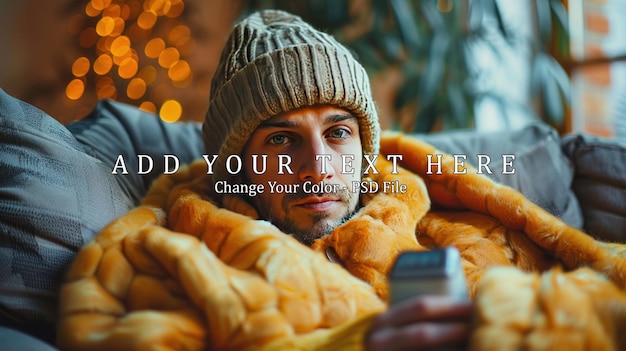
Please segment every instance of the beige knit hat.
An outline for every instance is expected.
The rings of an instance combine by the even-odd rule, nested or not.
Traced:
[[[261,122],[282,112],[318,104],[331,104],[348,110],[359,118],[361,142],[365,154],[378,154],[380,130],[377,112],[372,97],[368,75],[347,49],[330,36],[315,29],[298,17],[283,11],[265,10],[251,15],[235,26],[226,44],[212,82],[209,107],[203,127],[205,147],[208,154],[218,154],[214,167],[214,180],[228,180],[231,176],[226,172],[225,161],[229,155],[240,155],[246,142]]]

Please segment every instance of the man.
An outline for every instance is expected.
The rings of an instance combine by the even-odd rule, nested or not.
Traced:
[[[253,15],[236,26],[227,43],[212,83],[210,104],[203,130],[208,154],[217,155],[214,181],[243,182],[250,184],[268,184],[272,182],[290,186],[293,192],[266,191],[248,199],[261,216],[307,245],[331,233],[334,228],[351,218],[360,205],[360,193],[352,191],[352,182],[361,181],[364,155],[374,155],[378,153],[380,128],[366,72],[349,51],[331,37],[314,29],[297,17],[278,11],[265,11]],[[464,342],[468,336],[468,322],[472,309],[469,303],[455,301],[444,297],[430,296],[415,299],[391,308],[376,319],[366,341],[367,347],[372,350],[415,349],[455,345]],[[244,165],[242,174],[229,173],[226,161],[230,155],[240,155]],[[323,188],[337,191],[313,191],[313,184],[323,184]],[[346,154],[350,162],[347,168]]]

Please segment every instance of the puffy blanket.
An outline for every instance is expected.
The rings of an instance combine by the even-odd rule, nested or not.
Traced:
[[[372,318],[387,308],[388,285],[386,277],[398,253],[404,250],[427,250],[434,247],[455,246],[461,251],[470,294],[476,303],[474,327],[469,348],[477,350],[610,350],[625,349],[626,301],[626,262],[623,245],[600,242],[560,221],[512,189],[493,182],[467,165],[467,174],[455,174],[455,163],[451,155],[443,155],[441,174],[428,174],[427,155],[443,154],[430,145],[405,135],[386,133],[381,142],[382,154],[403,154],[400,170],[395,175],[390,162],[379,156],[371,180],[380,184],[397,181],[406,185],[406,192],[381,192],[363,195],[363,207],[354,217],[308,248],[267,222],[256,219],[256,212],[240,198],[215,194],[206,174],[206,164],[201,160],[172,175],[163,175],[153,186],[140,206],[108,225],[75,257],[60,293],[59,348],[71,350],[359,350]]]

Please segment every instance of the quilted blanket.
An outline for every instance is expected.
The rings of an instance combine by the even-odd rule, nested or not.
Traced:
[[[560,221],[512,189],[495,183],[468,166],[462,175],[451,155],[442,155],[441,174],[430,172],[427,155],[444,154],[430,145],[403,134],[386,133],[381,140],[381,154],[404,155],[396,173],[392,162],[378,156],[375,173],[369,180],[378,184],[406,184],[405,191],[382,191],[363,195],[363,207],[349,220],[308,248],[256,215],[256,211],[238,196],[214,194],[203,160],[157,180],[139,207],[112,222],[80,251],[68,271],[60,295],[60,319],[58,325],[58,346],[63,350],[359,350],[373,317],[386,309],[389,290],[387,275],[397,255],[404,250],[428,250],[435,247],[454,246],[460,250],[471,297],[476,305],[470,350],[617,350],[626,348],[626,296],[626,262],[624,245],[599,242]]]

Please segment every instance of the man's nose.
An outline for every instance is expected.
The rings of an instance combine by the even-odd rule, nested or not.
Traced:
[[[301,181],[310,181],[316,183],[318,183],[326,179],[333,178],[335,170],[332,166],[332,157],[323,141],[324,140],[314,140],[304,148],[300,154],[294,157],[299,164],[298,169],[298,176]]]

